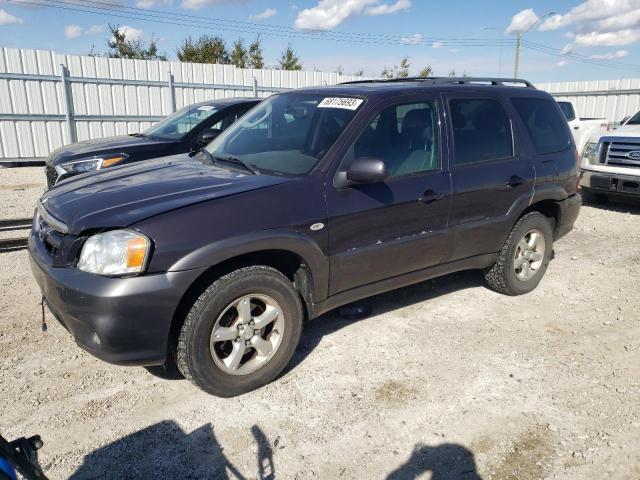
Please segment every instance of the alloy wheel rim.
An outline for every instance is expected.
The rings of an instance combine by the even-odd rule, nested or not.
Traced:
[[[284,332],[285,322],[281,307],[272,297],[262,294],[247,294],[230,303],[218,317],[212,329],[210,339],[210,351],[214,363],[227,374],[236,375],[247,375],[257,370],[266,364],[275,354],[280,346]]]
[[[517,278],[522,281],[527,281],[534,277],[538,272],[543,264],[546,246],[546,244],[543,233],[537,229],[531,229],[523,236],[517,245],[514,255],[514,271]]]

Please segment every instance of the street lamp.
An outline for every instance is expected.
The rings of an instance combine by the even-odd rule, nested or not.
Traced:
[[[545,18],[557,14],[557,12],[549,12],[539,18],[536,22],[523,32],[518,32],[516,42],[515,62],[514,73],[514,79],[518,78],[519,61],[520,53],[521,41],[522,37],[541,22]]]

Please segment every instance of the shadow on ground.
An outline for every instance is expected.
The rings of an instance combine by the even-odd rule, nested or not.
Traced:
[[[206,425],[187,435],[175,421],[163,421],[110,443],[88,454],[79,468],[69,479],[75,480],[96,479],[134,479],[138,480],[170,478],[174,479],[243,480],[251,479],[272,480],[277,479],[273,455],[273,448],[260,428],[255,425],[250,429],[257,447],[248,451],[257,451],[255,471],[241,472],[225,455],[223,446],[218,441],[211,425]],[[482,480],[478,474],[472,452],[459,444],[443,444],[435,446],[416,445],[409,459],[389,474],[387,480],[408,480],[415,479],[430,472],[432,480]],[[289,473],[277,478],[292,478]],[[301,471],[305,468],[301,465],[293,470]],[[357,472],[357,466],[352,464],[351,469]]]
[[[372,315],[379,315],[417,303],[423,302],[446,294],[484,285],[481,271],[471,270],[451,274],[367,298],[361,301],[372,307]],[[299,346],[285,373],[290,371],[299,365],[319,344],[324,336],[331,334],[359,320],[343,319],[335,309],[307,323],[304,328]]]
[[[272,447],[259,427],[254,425],[251,429],[257,448],[256,468],[249,477],[245,477],[226,457],[211,425],[206,425],[188,434],[184,432],[175,421],[163,421],[115,441],[88,454],[79,468],[70,478],[74,480],[95,479],[184,479],[250,479],[271,480],[276,479]]]
[[[619,196],[604,197],[602,196],[594,198],[587,196],[583,196],[583,205],[603,210],[640,215],[640,200]],[[597,201],[596,198],[598,198],[602,201]]]
[[[387,480],[410,480],[422,477],[426,473],[431,473],[431,480],[482,480],[476,469],[475,459],[471,451],[461,445],[448,443],[435,446],[416,445],[412,454],[408,461],[388,475]]]

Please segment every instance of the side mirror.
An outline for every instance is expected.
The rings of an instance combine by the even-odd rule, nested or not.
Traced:
[[[355,159],[346,173],[346,178],[349,183],[354,184],[370,184],[383,182],[388,178],[388,174],[385,163],[382,159],[371,157],[361,157],[356,159]]]
[[[202,147],[208,144],[212,141],[218,136],[220,135],[221,131],[220,129],[206,129],[199,133],[197,137],[196,142],[196,147]]]

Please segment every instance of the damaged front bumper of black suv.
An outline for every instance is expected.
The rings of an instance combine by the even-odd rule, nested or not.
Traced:
[[[167,341],[176,308],[187,289],[203,271],[199,269],[125,277],[107,277],[84,272],[75,267],[75,262],[71,261],[66,264],[59,260],[70,256],[60,249],[78,242],[63,242],[56,246],[49,242],[57,242],[62,234],[54,235],[39,235],[33,227],[29,240],[30,263],[31,269],[52,314],[72,335],[79,346],[103,361],[123,365],[159,365],[165,363],[167,352]]]

